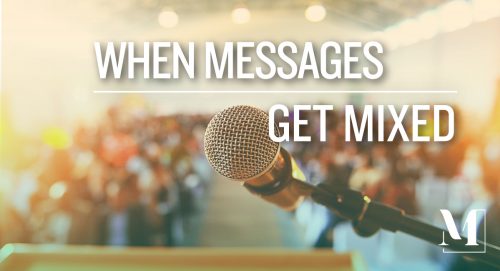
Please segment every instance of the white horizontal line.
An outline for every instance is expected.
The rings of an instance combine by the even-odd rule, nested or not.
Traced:
[[[401,94],[457,94],[459,91],[449,90],[294,90],[290,91],[282,90],[96,90],[92,93],[101,94],[123,94],[127,93],[144,94],[323,94],[321,93],[330,94]]]

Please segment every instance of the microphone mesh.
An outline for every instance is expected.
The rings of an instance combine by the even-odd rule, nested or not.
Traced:
[[[272,163],[278,154],[280,145],[270,139],[268,132],[268,125],[269,118],[266,112],[260,109],[249,106],[242,105],[230,107],[216,114],[209,123],[204,136],[204,151],[209,162],[217,172],[226,177],[237,180],[245,180],[256,176],[265,171]],[[274,125],[275,134],[279,136],[279,130]]]

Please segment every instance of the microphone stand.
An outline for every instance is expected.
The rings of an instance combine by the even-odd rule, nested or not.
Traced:
[[[428,224],[406,215],[403,210],[374,201],[360,192],[343,187],[333,187],[322,184],[315,186],[306,182],[304,176],[288,152],[282,149],[281,154],[284,161],[284,168],[279,170],[280,174],[276,177],[276,182],[260,187],[255,187],[246,183],[242,184],[252,193],[262,197],[273,195],[286,188],[293,191],[292,195],[303,197],[309,196],[316,202],[326,207],[338,215],[352,221],[353,227],[357,234],[366,237],[373,235],[381,228],[393,232],[400,231],[429,242],[435,245],[447,244],[446,248],[462,253],[462,256],[476,260],[500,269],[500,248],[477,239],[478,247],[485,250],[471,250],[471,246],[467,246],[467,238],[461,236],[461,240],[456,240],[451,237],[448,231]]]
[[[321,185],[309,187],[312,188],[311,196],[314,201],[326,207],[338,215],[351,220],[355,231],[361,236],[366,237],[373,235],[380,229],[384,229],[393,232],[400,231],[429,242],[435,245],[441,244],[443,242],[447,244],[446,248],[461,252],[465,252],[461,255],[479,261],[494,267],[500,268],[500,248],[482,241],[477,240],[480,249],[471,250],[471,246],[466,246],[467,238],[463,237],[459,241],[451,238],[449,232],[445,230],[420,221],[405,214],[403,210],[386,205],[377,202],[371,201],[369,197],[363,195],[361,192],[345,188],[337,188],[319,184]]]

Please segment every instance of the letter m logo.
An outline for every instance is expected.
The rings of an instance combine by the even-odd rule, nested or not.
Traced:
[[[443,248],[443,253],[484,253],[486,248],[485,245],[483,250],[479,251],[477,250],[479,246],[477,242],[477,228],[482,218],[485,219],[486,209],[473,209],[466,214],[465,222],[462,229],[462,233],[467,232],[467,241],[465,245],[471,247],[471,251],[448,251]],[[463,237],[461,236],[450,211],[446,209],[441,209],[440,211],[444,219],[450,237],[455,240],[462,240]],[[443,230],[443,237],[442,241],[439,245],[444,247],[448,245],[445,240],[446,233]],[[483,241],[486,242],[486,236],[484,236]],[[484,227],[486,227],[486,221],[484,221]],[[486,235],[486,229],[484,229],[484,235]]]

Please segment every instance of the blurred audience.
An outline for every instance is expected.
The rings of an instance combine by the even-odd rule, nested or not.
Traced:
[[[27,141],[18,151],[23,159],[3,169],[0,173],[3,181],[0,197],[4,207],[0,209],[2,217],[7,217],[0,232],[0,242],[66,243],[71,244],[95,244],[115,246],[185,246],[196,245],[196,237],[212,174],[202,151],[203,133],[210,115],[186,115],[156,116],[144,110],[128,110],[121,105],[109,109],[105,118],[94,126],[79,126],[71,136],[72,144],[62,147],[58,144]],[[448,208],[458,220],[473,203],[482,202],[488,209],[487,217],[488,241],[499,246],[500,196],[499,188],[500,145],[494,135],[488,137],[470,132],[464,133],[457,129],[455,139],[446,143],[409,143],[397,138],[392,142],[344,142],[344,112],[335,111],[328,113],[328,141],[320,143],[317,116],[305,112],[301,118],[307,118],[312,125],[303,127],[302,134],[313,136],[312,143],[283,143],[297,161],[311,183],[316,184],[322,182],[332,186],[349,187],[363,192],[376,200],[395,206],[434,224],[440,223],[439,209]],[[308,202],[296,213],[298,222],[304,222],[304,227],[316,227],[315,218],[322,226],[307,234],[310,246],[331,247],[334,241],[332,231],[343,219]],[[448,261],[451,270],[484,270],[458,259]],[[389,129],[393,126],[386,120],[377,120],[385,122],[384,128]],[[432,136],[432,124],[423,131]]]
[[[2,229],[8,229],[9,235],[0,230],[1,243],[13,242],[75,244],[94,244],[116,246],[149,246],[153,245],[176,246],[195,245],[196,241],[191,238],[199,229],[198,225],[192,225],[193,216],[200,216],[204,197],[212,174],[202,156],[201,146],[202,134],[210,117],[201,115],[181,116],[156,116],[148,113],[146,109],[130,110],[124,106],[116,106],[109,109],[103,121],[93,126],[79,126],[70,137],[73,144],[63,144],[61,138],[67,137],[61,133],[26,146],[18,152],[26,155],[15,157],[20,161],[2,170],[2,182],[9,183],[11,194],[0,194],[2,218]]]

